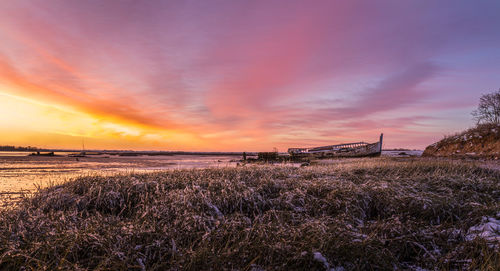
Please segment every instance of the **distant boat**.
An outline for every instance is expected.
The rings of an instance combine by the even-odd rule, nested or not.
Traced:
[[[77,157],[75,158],[82,157],[87,157],[86,155],[84,141],[84,137],[82,137],[82,151],[79,153],[69,154],[68,157]]]
[[[28,155],[31,156],[61,156],[59,155],[55,155],[54,152],[42,153],[38,151],[36,153],[32,153]]]
[[[309,148],[289,148],[288,152],[293,159],[308,158],[325,158],[348,157],[367,157],[380,156],[382,151],[383,133],[380,136],[379,142],[373,143],[359,142],[325,146]]]

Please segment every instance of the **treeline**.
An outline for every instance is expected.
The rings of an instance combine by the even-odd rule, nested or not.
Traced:
[[[0,151],[39,151],[40,149],[36,147],[29,146],[25,147],[17,146],[10,146],[6,145],[4,146],[0,146]]]

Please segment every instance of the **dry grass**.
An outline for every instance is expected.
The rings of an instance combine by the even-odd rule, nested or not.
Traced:
[[[482,218],[500,216],[500,173],[474,166],[440,161],[412,160],[367,159],[336,165],[301,168],[261,166],[219,169],[185,170],[146,174],[133,174],[101,177],[97,176],[81,177],[65,184],[42,190],[21,202],[17,208],[0,211],[0,269],[26,269],[49,270],[59,269],[134,270],[319,270],[342,267],[348,270],[397,269],[465,269],[498,270],[500,263],[498,247],[479,238],[466,242],[467,230],[481,222]]]
[[[427,147],[422,156],[461,156],[489,158],[494,158],[498,159],[500,156],[500,124],[481,124],[462,132],[452,135],[446,136],[441,140]]]

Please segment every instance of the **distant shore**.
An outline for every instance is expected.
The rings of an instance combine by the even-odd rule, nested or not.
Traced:
[[[59,153],[85,153],[88,155],[116,155],[131,156],[146,155],[150,156],[161,155],[163,156],[168,155],[204,155],[211,156],[215,155],[236,156],[242,156],[244,152],[201,152],[181,151],[128,151],[114,150],[110,151],[104,150],[86,150],[88,151],[79,150],[53,149],[36,149],[32,150],[0,150],[0,152],[26,152],[27,154],[39,152],[42,153],[58,152]],[[245,152],[248,156],[256,156],[258,152]]]

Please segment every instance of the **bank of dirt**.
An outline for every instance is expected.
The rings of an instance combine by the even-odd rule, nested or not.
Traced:
[[[427,147],[422,156],[458,156],[483,158],[500,159],[500,124],[483,124],[454,135],[448,136],[437,142]]]

